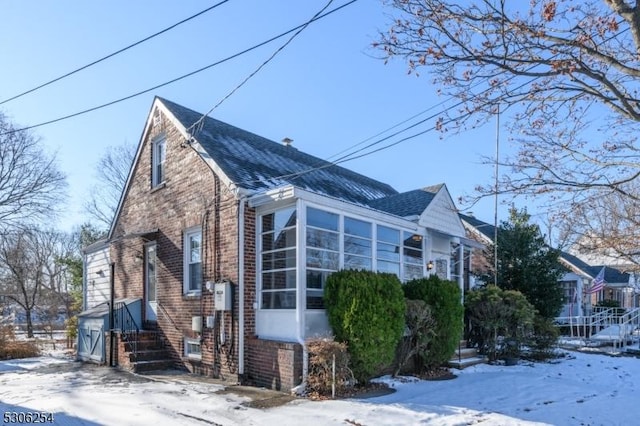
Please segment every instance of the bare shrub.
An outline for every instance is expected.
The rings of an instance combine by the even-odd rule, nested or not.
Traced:
[[[0,348],[0,359],[17,359],[35,357],[39,355],[39,351],[35,343],[30,341],[17,341],[13,340],[15,341],[10,341],[5,344],[4,347]]]
[[[333,341],[328,339],[310,339],[306,344],[309,354],[309,363],[307,381],[308,390],[310,394],[320,396],[329,396],[332,394],[333,374],[333,361],[335,355],[335,389],[336,395],[346,394],[346,390],[353,386],[354,380],[353,374],[349,366],[350,358],[347,349],[346,343]]]

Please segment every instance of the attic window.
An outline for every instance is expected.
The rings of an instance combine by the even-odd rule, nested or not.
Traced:
[[[166,150],[166,140],[164,136],[158,138],[153,141],[152,146],[152,189],[164,183],[165,179],[165,172]]]

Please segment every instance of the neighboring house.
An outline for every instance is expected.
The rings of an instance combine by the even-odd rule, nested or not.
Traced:
[[[306,377],[306,338],[331,335],[323,303],[323,287],[329,274],[345,267],[394,273],[403,281],[435,273],[467,287],[472,241],[465,238],[464,228],[445,184],[399,194],[388,185],[301,152],[289,144],[279,144],[159,98],[154,99],[108,239],[113,270],[114,300],[141,301],[139,320],[145,328],[159,331],[174,365],[198,373],[279,389],[291,389]],[[97,267],[88,258],[86,285],[90,287]]]
[[[638,306],[638,300],[633,291],[633,277],[618,266],[590,265],[579,258],[569,253],[561,251],[559,261],[566,267],[567,272],[558,280],[563,289],[563,306],[558,318],[565,319],[572,317],[577,317],[590,314],[592,307],[602,300],[618,300],[621,306],[629,308]],[[491,247],[495,236],[495,226],[482,221],[472,216],[460,214],[460,216],[467,232],[467,237],[483,244],[487,247]],[[486,257],[474,256],[473,272],[480,275],[492,268]],[[605,270],[605,286],[602,290],[592,294],[588,292],[595,278],[604,266]]]
[[[89,309],[101,304],[109,301],[110,295],[110,270],[109,243],[106,239],[102,239],[88,246],[83,249],[83,310]]]
[[[111,285],[110,272],[111,265],[108,240],[102,239],[88,246],[83,249],[83,311],[78,316],[77,357],[82,360],[95,362],[103,364],[107,361],[106,356],[105,333],[109,328],[109,306],[111,294],[110,285]]]

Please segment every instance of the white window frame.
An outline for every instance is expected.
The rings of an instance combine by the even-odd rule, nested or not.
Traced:
[[[152,188],[158,187],[165,182],[166,174],[166,138],[162,136],[155,139],[152,143]]]
[[[200,236],[200,251],[199,255],[201,268],[202,271],[202,258],[203,240],[201,227],[196,227],[190,228],[184,231],[183,244],[183,294],[191,296],[197,296],[201,294],[202,288],[202,281],[199,288],[192,289],[190,278],[190,265],[196,263],[191,261],[191,238],[195,236]]]
[[[200,339],[189,338],[185,337],[184,340],[184,356],[189,359],[202,360],[202,347]],[[197,345],[200,349],[199,353],[189,351],[190,345]]]

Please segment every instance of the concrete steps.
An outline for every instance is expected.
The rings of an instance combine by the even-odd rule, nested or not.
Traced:
[[[467,348],[467,341],[462,340],[460,343],[459,347],[455,352],[453,356],[447,364],[450,368],[463,369],[477,364],[486,363],[486,357],[479,354],[476,348]]]

